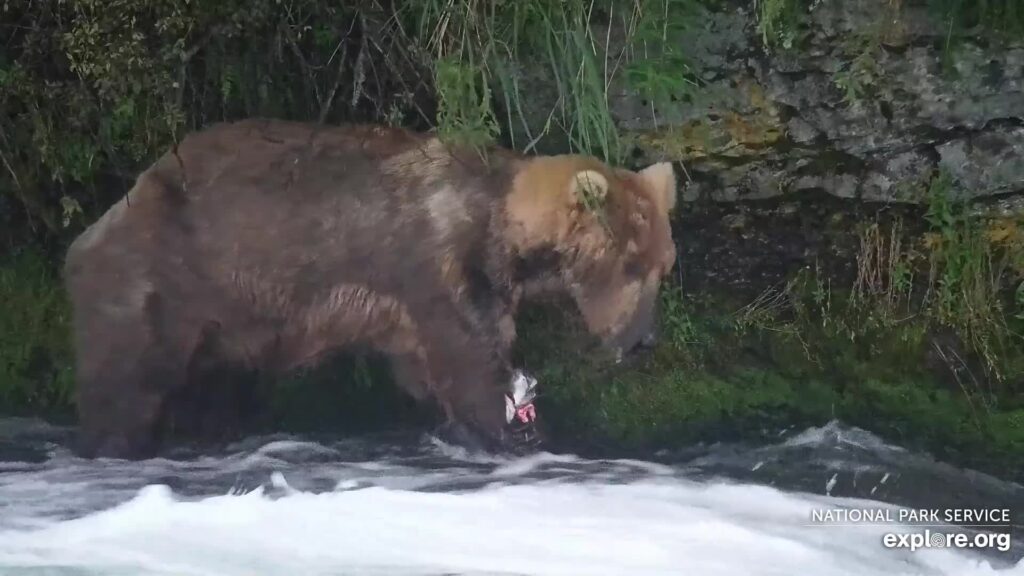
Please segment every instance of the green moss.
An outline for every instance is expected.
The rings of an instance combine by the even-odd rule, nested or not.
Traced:
[[[877,379],[865,379],[845,392],[841,409],[851,423],[867,427],[887,437],[897,439],[902,445],[932,448],[941,447],[973,446],[979,444],[983,434],[981,420],[973,418],[969,403],[950,391],[937,387],[934,382],[922,381],[885,381]]]
[[[545,413],[558,415],[547,420],[558,435],[584,443],[610,444],[640,448],[682,444],[701,439],[751,436],[765,428],[826,419],[835,400],[833,389],[820,380],[787,378],[778,371],[748,365],[741,369],[721,371],[713,365],[738,353],[737,342],[731,339],[727,321],[705,314],[698,314],[681,306],[677,296],[664,297],[662,320],[664,342],[650,354],[617,365],[599,355],[576,326],[561,324],[554,309],[535,309],[523,314],[520,352],[526,365],[537,374],[544,386],[541,408]]]
[[[827,415],[832,393],[830,389],[814,381],[801,381],[785,378],[774,372],[747,368],[723,375],[716,375],[707,371],[664,370],[639,374],[614,380],[609,393],[601,396],[600,412],[605,415],[606,430],[612,439],[647,445],[673,443],[724,436],[748,435],[766,427],[775,427],[810,418],[821,419]]]
[[[994,444],[993,449],[1002,456],[1016,461],[1019,467],[1024,467],[1024,409],[1017,409],[991,415],[989,426],[992,440]]]
[[[70,312],[68,303],[58,277],[44,256],[36,250],[25,249],[0,259],[0,410],[7,412],[67,411],[73,402],[73,360],[69,334]]]

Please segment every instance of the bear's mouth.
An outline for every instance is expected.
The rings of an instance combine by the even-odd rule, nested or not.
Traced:
[[[508,391],[505,395],[505,411],[506,421],[513,444],[516,448],[525,448],[537,445],[540,440],[536,427],[537,416],[534,401],[536,397],[537,380],[517,369],[513,374]]]

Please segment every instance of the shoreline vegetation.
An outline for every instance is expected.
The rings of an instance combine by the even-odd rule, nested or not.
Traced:
[[[0,413],[73,419],[72,353],[68,335],[69,312],[58,273],[65,245],[131,187],[135,174],[185,132],[217,121],[258,115],[328,122],[366,121],[436,130],[447,139],[476,146],[496,142],[533,153],[576,149],[628,166],[634,151],[609,112],[608,90],[622,85],[661,106],[681,106],[701,87],[700,72],[673,38],[690,24],[693,11],[728,1],[640,0],[498,2],[409,0],[387,8],[372,0],[341,7],[315,0],[166,2],[157,6],[142,0],[51,0],[6,6],[0,18],[11,39],[0,55],[0,258]],[[1024,212],[1000,212],[966,201],[964,185],[942,171],[902,185],[915,189],[919,204],[882,204],[793,194],[766,201],[680,203],[673,226],[680,252],[678,278],[662,290],[662,341],[654,351],[615,365],[596,358],[569,318],[540,303],[522,311],[519,358],[542,382],[541,413],[560,441],[599,448],[650,451],[709,440],[760,437],[790,426],[819,425],[836,418],[938,458],[1020,481],[1024,478]],[[347,358],[322,370],[288,379],[273,400],[269,421],[305,428],[330,427],[361,412],[338,404],[372,406],[359,422],[381,418],[417,419],[417,413],[386,384],[386,368]],[[1024,11],[1013,1],[922,0],[948,35],[947,51],[961,38],[991,31],[993,42],[1024,39]],[[761,0],[753,19],[767,50],[798,50],[810,0]],[[547,78],[556,103],[551,110],[531,110],[523,88],[530,70]],[[877,79],[867,73],[836,78],[836,87],[857,96]],[[311,391],[328,395],[325,403],[310,397]]]
[[[538,375],[545,387],[547,412],[570,417],[552,424],[563,434],[585,444],[588,438],[611,445],[652,451],[698,441],[737,439],[764,440],[789,427],[819,426],[834,419],[868,430],[909,449],[924,450],[943,460],[1019,480],[1024,477],[1024,327],[1020,297],[991,283],[1002,274],[1020,283],[1020,245],[1004,246],[1005,219],[967,220],[946,232],[946,245],[935,244],[941,232],[920,219],[916,230],[905,222],[918,209],[906,208],[865,216],[843,208],[864,209],[864,205],[820,207],[813,200],[802,204],[784,202],[758,207],[732,205],[681,216],[682,283],[667,286],[662,295],[662,342],[654,352],[618,366],[593,362],[563,321],[537,310],[526,314],[522,346],[525,364],[540,367]],[[815,235],[824,221],[827,229],[814,241],[793,242],[790,226],[810,213],[820,216],[796,225]],[[743,255],[741,246],[777,246],[773,251]],[[791,273],[782,272],[777,262],[789,260]],[[969,242],[978,253],[961,254]],[[988,296],[980,297],[982,275]],[[963,275],[970,268],[980,277]]]

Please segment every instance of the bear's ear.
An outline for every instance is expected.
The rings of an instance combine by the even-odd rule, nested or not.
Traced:
[[[587,208],[592,210],[600,207],[603,203],[608,191],[608,182],[605,176],[599,172],[594,170],[583,170],[576,173],[570,185],[570,196],[574,202],[581,204]]]
[[[651,189],[656,199],[663,211],[668,212],[674,208],[676,203],[676,177],[670,162],[661,162],[650,166],[639,172],[640,175]]]

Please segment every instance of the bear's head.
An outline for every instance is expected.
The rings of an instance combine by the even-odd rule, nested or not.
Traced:
[[[538,261],[539,276],[527,280],[528,292],[543,292],[553,288],[567,290],[575,301],[589,330],[619,357],[641,344],[651,344],[656,337],[655,311],[660,283],[675,264],[676,252],[671,233],[669,215],[676,202],[676,179],[670,163],[657,163],[637,172],[609,166],[591,157],[567,155],[531,158],[525,161],[516,174],[506,201],[509,240],[516,251],[528,261]]]

